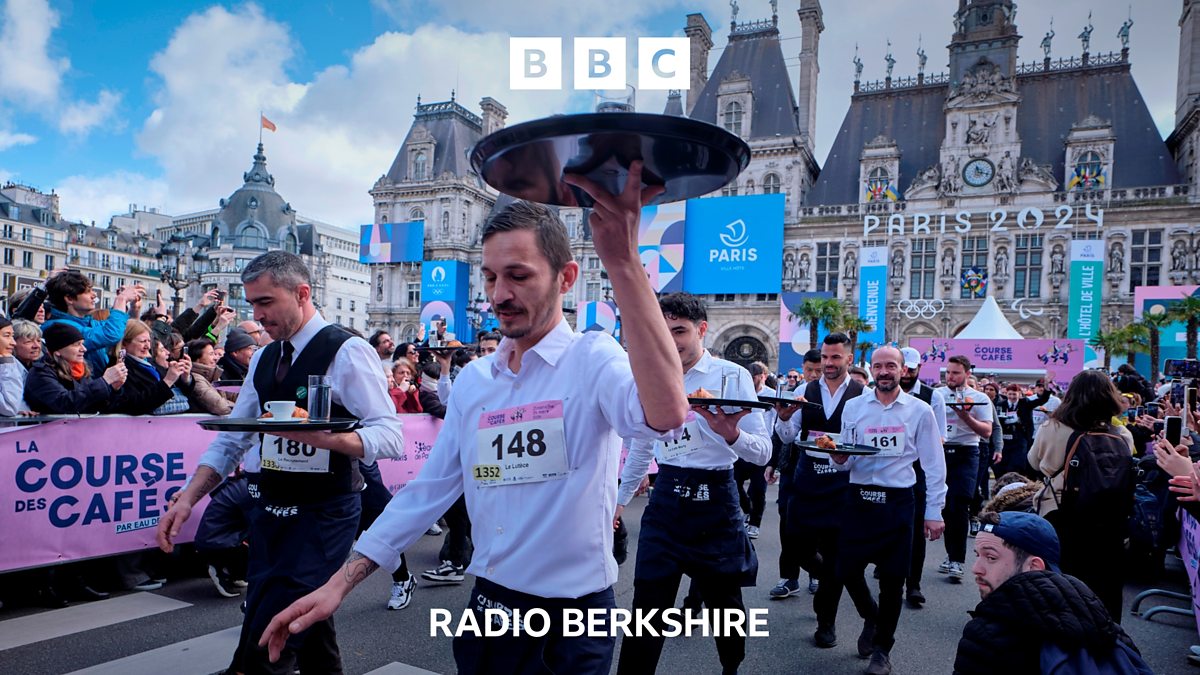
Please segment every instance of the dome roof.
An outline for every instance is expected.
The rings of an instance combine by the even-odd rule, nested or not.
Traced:
[[[243,176],[244,184],[227,199],[220,200],[220,209],[212,225],[223,242],[233,242],[238,249],[243,247],[264,249],[280,247],[288,234],[296,235],[296,212],[274,189],[274,178],[267,170],[263,145],[259,142],[252,166]]]

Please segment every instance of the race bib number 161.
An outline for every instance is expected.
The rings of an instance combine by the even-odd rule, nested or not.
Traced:
[[[532,403],[502,410],[481,413],[477,435],[477,462],[472,468],[472,477],[479,485],[494,486],[564,479],[568,472],[563,421],[563,402],[558,400]]]

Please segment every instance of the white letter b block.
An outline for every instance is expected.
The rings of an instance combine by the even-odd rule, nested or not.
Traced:
[[[576,37],[574,41],[574,60],[573,64],[574,82],[573,87],[577,90],[620,90],[626,87],[626,38],[590,37]]]
[[[526,38],[510,37],[510,90],[562,90],[562,39],[551,37]]]

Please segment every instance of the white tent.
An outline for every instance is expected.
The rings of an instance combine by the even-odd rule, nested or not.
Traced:
[[[1016,330],[1007,319],[994,298],[989,295],[976,315],[963,330],[953,337],[956,339],[1019,340],[1025,339]]]

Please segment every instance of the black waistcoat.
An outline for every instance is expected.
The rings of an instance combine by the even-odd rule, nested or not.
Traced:
[[[253,383],[259,399],[260,415],[266,412],[265,403],[271,400],[295,401],[298,407],[307,409],[307,379],[309,375],[326,375],[341,345],[352,335],[332,324],[319,331],[295,358],[282,382],[275,383],[275,372],[282,354],[281,342],[275,341],[265,347],[253,375]],[[358,461],[344,454],[329,451],[329,470],[324,473],[298,473],[270,470],[262,471],[259,481],[262,498],[268,503],[282,505],[309,504],[356,491],[362,487],[362,479],[358,469]],[[342,406],[334,402],[331,406],[331,417],[354,417]]]
[[[849,483],[849,471],[835,471],[829,456],[815,457],[810,455],[801,448],[797,448],[798,454],[797,468],[795,476],[797,509],[795,516],[807,520],[813,525],[834,525],[839,518],[842,508],[842,498]],[[823,409],[805,405],[801,410],[801,440],[808,440],[811,431],[841,432],[842,414],[847,401],[864,393],[862,385],[851,379],[841,399],[830,417],[826,417]],[[821,405],[822,397],[821,388],[825,386],[823,379],[808,383],[803,393],[804,399]]]

